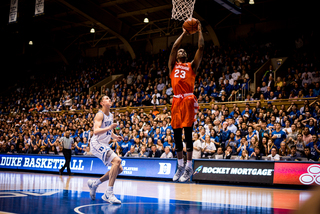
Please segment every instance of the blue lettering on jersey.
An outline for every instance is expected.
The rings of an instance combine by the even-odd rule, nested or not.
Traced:
[[[103,122],[105,123],[105,127],[107,127],[111,125],[112,123],[112,121],[105,121],[107,122]],[[111,131],[113,130],[110,130],[106,132],[107,137],[108,136],[111,135]]]

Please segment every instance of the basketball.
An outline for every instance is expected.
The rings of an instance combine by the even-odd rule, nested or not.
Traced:
[[[183,27],[189,34],[193,34],[197,32],[198,30],[198,26],[197,19],[193,18],[190,18],[188,19],[184,22]]]

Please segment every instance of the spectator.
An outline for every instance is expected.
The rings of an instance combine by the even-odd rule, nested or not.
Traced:
[[[22,153],[27,154],[31,154],[32,153],[32,149],[31,149],[29,144],[25,144],[25,146],[22,150]]]
[[[297,141],[295,142],[297,153],[298,154],[302,157],[304,156],[305,141],[304,143],[302,135],[300,132],[298,135],[297,133]]]
[[[280,147],[280,143],[284,141],[286,138],[286,134],[285,132],[281,130],[281,126],[280,123],[277,123],[275,124],[276,130],[271,133],[271,137],[274,141],[274,145],[279,149]]]
[[[207,135],[205,137],[205,141],[206,142],[202,143],[201,149],[202,147],[202,153],[203,153],[202,157],[206,157],[209,158],[216,152],[216,148],[214,143],[212,142],[211,141],[210,137],[211,136]]]
[[[232,75],[232,79],[235,81],[238,81],[239,77],[240,79],[241,73],[238,71],[240,70],[236,70]]]
[[[160,158],[173,158],[173,154],[170,152],[170,148],[169,147],[165,147],[165,152],[162,154]]]
[[[234,118],[230,118],[228,121],[228,125],[227,130],[228,130],[232,133],[236,134],[237,128],[234,124],[235,120],[234,122]]]
[[[124,156],[125,157],[138,157],[138,153],[135,152],[135,147],[133,146],[131,146],[129,150],[128,150]]]
[[[250,159],[255,160],[262,160],[263,153],[260,152],[260,148],[259,146],[255,146],[254,148],[254,152],[251,153],[250,158]]]
[[[304,150],[305,156],[308,160],[309,161],[318,161],[318,158],[315,156],[311,154],[310,149],[309,147],[305,147]]]
[[[55,146],[54,146],[50,147],[50,148],[48,152],[48,154],[53,155],[57,155],[58,154],[57,150]],[[26,154],[28,154],[27,151],[26,149]]]
[[[241,155],[240,160],[248,160],[249,157],[248,152],[247,150],[243,150]]]
[[[193,155],[192,159],[200,159],[201,157],[201,150],[202,150],[201,146],[202,144],[199,138],[199,134],[198,133],[194,133],[193,136],[193,152],[192,156]]]
[[[8,149],[6,144],[4,142],[1,146],[1,150],[0,153],[5,154],[7,154],[8,153]]]
[[[217,153],[215,155],[215,159],[226,159],[224,157],[224,153],[221,147],[220,146],[217,150]]]
[[[129,141],[128,136],[124,136],[123,139],[123,140],[124,141],[120,142],[120,146],[122,151],[122,155],[124,155],[129,151],[131,147],[131,143]]]
[[[34,145],[33,148],[32,154],[39,154],[40,148],[39,150],[38,145]]]
[[[278,87],[276,88],[280,87],[280,89],[283,85],[283,80],[282,82],[281,77],[277,77],[277,79],[275,83],[275,87]]]
[[[281,156],[286,156],[290,154],[291,152],[287,144],[284,142],[284,141],[280,143],[279,154]]]
[[[266,81],[269,77],[273,77],[274,71],[272,65],[269,66],[269,70],[267,70],[263,76],[262,81]]]
[[[320,149],[319,151],[320,147],[320,141],[319,143],[317,135],[313,135],[312,138],[312,142],[308,143],[307,143],[306,147],[310,149],[310,152],[313,158],[318,160],[319,159]]]
[[[163,146],[164,148],[169,147],[171,152],[174,154],[175,152],[176,147],[174,141],[173,143],[172,138],[170,134],[169,136],[168,136],[164,139],[165,141],[163,144]]]
[[[268,87],[266,82],[264,82],[266,81],[262,82],[262,86],[260,90],[262,94],[265,94],[267,91]]]
[[[312,142],[312,135],[311,135],[308,127],[306,127],[304,128],[302,134],[303,132],[303,137],[302,139],[305,144],[310,144],[308,143]]]
[[[159,150],[158,152],[156,145],[154,143],[151,147],[151,151],[149,152],[148,157],[156,158],[160,158],[161,154]]]
[[[279,161],[280,159],[280,157],[277,153],[277,152],[276,148],[272,148],[271,150],[271,154],[269,156],[268,154],[268,159],[274,161]]]
[[[150,99],[149,95],[145,95],[145,97],[146,98],[142,99],[141,104],[144,106],[151,106],[152,104],[151,100]]]
[[[228,140],[231,133],[231,131],[229,130],[227,130],[228,124],[228,122],[224,122],[221,130],[220,131],[220,138],[219,142],[220,142],[223,149],[224,149],[227,141]]]
[[[315,83],[315,88],[313,90],[313,95],[315,96],[319,96],[320,94],[320,83],[318,82]]]
[[[157,84],[157,89],[158,91],[162,91],[164,89],[165,85],[162,81],[162,79],[160,79],[159,82],[158,86]]]
[[[232,150],[231,146],[228,145],[226,148],[224,158],[227,159],[231,159],[232,154]]]
[[[141,149],[139,153],[139,157],[146,157],[144,158],[148,157],[148,152],[146,150],[146,146],[141,146]]]
[[[297,153],[296,146],[294,145],[292,145],[290,150],[291,152],[290,156],[289,154],[290,158],[290,159],[287,160],[291,161],[295,161],[299,158],[302,157]]]

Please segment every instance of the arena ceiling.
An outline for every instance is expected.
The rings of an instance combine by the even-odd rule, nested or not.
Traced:
[[[94,47],[107,46],[111,44],[123,44],[155,38],[163,36],[169,36],[181,33],[181,22],[172,20],[171,16],[172,4],[171,0],[45,0],[45,14],[40,16],[34,17],[34,0],[19,0],[18,12],[19,10],[18,22],[13,24],[8,24],[9,0],[0,1],[1,19],[1,33],[7,36],[9,40],[13,38],[22,39],[25,41],[33,40],[35,44],[39,41],[43,44],[50,44],[57,48],[63,52],[74,46],[89,47]],[[249,0],[241,1],[242,12],[239,16],[233,13],[213,0],[198,0],[196,3],[194,16],[202,21],[206,25],[210,25],[215,32],[220,29],[233,27],[242,24],[259,23],[274,20],[294,18],[301,8],[297,7],[294,9],[287,10],[287,1],[267,0],[255,0],[255,5],[248,5]],[[142,21],[147,16],[150,22],[147,24]],[[91,27],[95,28],[95,34],[90,33]]]

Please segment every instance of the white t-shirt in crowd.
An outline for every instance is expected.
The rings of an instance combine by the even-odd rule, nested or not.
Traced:
[[[207,146],[206,149],[211,150],[216,150],[216,147],[214,143],[212,142],[209,143],[211,144],[206,144],[205,142],[203,143],[202,143],[201,147],[204,148],[206,147],[204,146]]]
[[[238,72],[234,72],[232,75],[232,79],[235,80],[239,80],[237,79],[241,76],[240,72],[236,71]]]
[[[202,144],[200,140],[196,140],[195,142],[194,140],[193,146],[198,148],[199,149],[200,149],[199,151],[198,151],[194,149],[193,148],[192,159],[200,159],[201,157],[201,149]]]
[[[277,161],[281,160],[280,159],[280,158],[279,154],[276,154],[273,158],[271,153],[269,156],[268,154],[268,160]]]
[[[173,158],[173,156],[171,152],[170,152],[167,154],[164,152],[161,156],[160,158]]]

